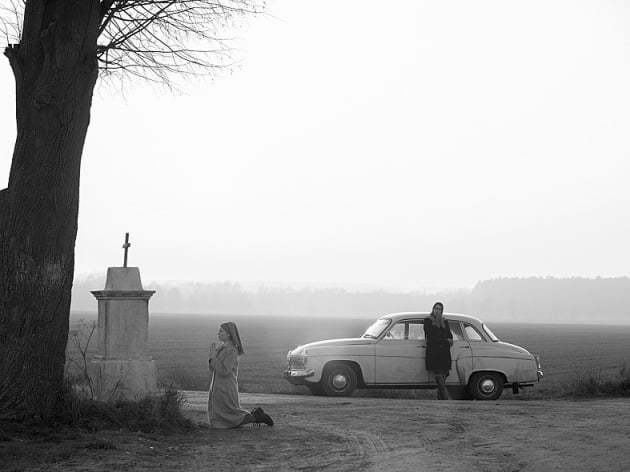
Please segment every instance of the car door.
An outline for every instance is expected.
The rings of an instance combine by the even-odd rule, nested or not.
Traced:
[[[469,374],[472,370],[473,359],[471,345],[464,335],[460,321],[449,320],[449,325],[453,338],[453,344],[451,348],[451,369],[449,375],[446,379],[446,384],[466,384],[466,380]],[[434,382],[436,380],[430,379]]]
[[[479,328],[469,323],[464,322],[463,325],[465,336],[470,342],[473,359],[473,367],[477,370],[501,370],[501,368],[505,367],[505,364],[497,361],[496,354],[493,343],[489,341]]]
[[[428,380],[425,364],[426,343],[424,336],[423,319],[409,319],[397,321],[376,344],[375,351],[375,383],[380,384],[426,384]]]

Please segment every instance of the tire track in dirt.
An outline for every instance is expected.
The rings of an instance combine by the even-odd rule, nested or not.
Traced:
[[[462,419],[456,410],[452,410],[445,413],[436,411],[427,413],[423,411],[418,413],[419,417],[416,438],[421,446],[428,450],[432,451],[440,448],[446,443],[455,441],[458,442],[465,441],[469,430],[467,422]]]
[[[449,428],[453,436],[454,435],[461,435],[467,432],[467,428],[465,424],[463,422],[459,421],[451,421],[448,425]]]
[[[244,399],[248,405],[264,404],[278,424],[265,430],[263,435],[251,436],[245,432],[231,447],[250,451],[249,460],[240,456],[239,471],[310,472],[329,470],[337,472],[378,471],[396,472],[413,470],[426,471],[447,470],[451,472],[546,472],[550,470],[589,472],[596,470],[615,472],[627,469],[628,445],[627,421],[630,416],[630,402],[619,399],[583,402],[545,401],[445,402],[360,398],[339,399],[301,396],[246,395]],[[219,451],[202,448],[209,465],[221,471]],[[192,413],[205,417],[205,400],[198,395],[191,398]],[[207,438],[219,441],[230,433],[209,433]],[[198,467],[177,470],[203,470]],[[589,442],[598,446],[585,447]]]
[[[344,444],[343,451],[338,451],[338,458],[346,458],[347,465],[356,467],[360,464],[360,470],[370,471],[371,470],[383,470],[379,468],[373,468],[374,464],[378,464],[382,463],[382,458],[390,453],[390,448],[382,438],[378,435],[365,430],[361,430],[338,425],[331,421],[310,419],[312,420],[296,422],[296,426],[301,426],[309,429],[317,435],[326,436],[335,436],[339,438],[340,442]],[[342,462],[336,465],[342,467]]]
[[[363,431],[346,429],[344,430],[339,430],[344,436],[355,448],[358,452],[360,456],[372,459],[377,458],[389,452],[389,448],[383,440],[377,435]]]
[[[344,451],[337,451],[337,461],[334,468],[329,470],[359,470],[369,472],[381,472],[385,470],[392,472],[415,470],[434,471],[447,464],[451,471],[459,471],[458,465],[443,455],[446,436],[453,438],[452,429],[461,432],[465,430],[465,426],[462,422],[442,423],[440,429],[436,428],[420,432],[419,441],[411,447],[399,443],[388,444],[384,437],[387,433],[387,428],[382,425],[377,426],[383,428],[383,433],[373,433],[366,428],[360,429],[346,427],[335,422],[322,419],[312,420],[302,422],[302,427],[310,429],[316,436],[327,436],[334,435],[340,438],[345,444]]]

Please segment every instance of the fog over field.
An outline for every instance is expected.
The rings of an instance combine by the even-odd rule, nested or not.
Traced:
[[[262,286],[254,288],[234,282],[212,283],[144,283],[145,289],[157,290],[149,305],[152,314],[170,313],[205,315],[224,314],[305,317],[341,317],[372,318],[388,313],[400,311],[428,311],[434,302],[439,300],[445,303],[446,311],[475,315],[487,321],[535,323],[626,324],[630,324],[630,277],[604,279],[570,278],[566,279],[546,278],[509,278],[481,281],[471,289],[430,292],[400,292],[368,289],[362,291],[332,287],[309,287],[295,288]],[[103,290],[104,277],[95,275],[75,282],[73,290],[73,310],[95,311],[97,304],[90,290]]]
[[[474,293],[477,281],[537,277],[625,277],[630,275],[630,185],[630,113],[630,43],[627,39],[630,11],[626,0],[435,1],[401,0],[392,3],[369,0],[267,1],[268,14],[252,17],[221,36],[233,38],[234,67],[180,85],[180,94],[140,82],[100,86],[95,93],[81,171],[79,230],[76,243],[75,271],[80,277],[122,264],[124,233],[131,233],[129,265],[140,267],[145,282],[170,280],[233,281],[249,293],[248,281],[284,288],[359,287],[406,292],[463,288]],[[7,60],[0,69],[0,129],[0,189],[6,186],[15,139],[15,83]],[[173,303],[178,294],[159,291],[152,303],[156,310],[227,310],[231,305],[213,301]],[[498,316],[561,316],[540,304],[510,309],[509,289],[496,311],[484,303],[479,310]],[[248,311],[303,313],[309,305],[275,307],[258,300]],[[415,297],[413,303],[386,303],[376,309],[425,308],[425,299]],[[544,295],[545,304],[562,307],[567,301],[564,293]],[[456,297],[444,298],[451,309],[469,308]],[[312,309],[327,314],[342,308],[332,303]],[[361,305],[342,309],[354,314],[370,308]],[[595,290],[583,303],[602,296]]]
[[[181,388],[191,390],[205,390],[208,386],[207,356],[209,343],[216,340],[217,326],[228,318],[238,324],[245,350],[239,369],[239,383],[241,391],[265,393],[293,393],[301,390],[292,387],[282,376],[288,350],[312,341],[360,336],[373,321],[372,317],[336,318],[239,315],[192,315],[162,313],[151,316],[149,334],[149,351],[157,363],[159,377],[174,380]],[[630,325],[620,326],[514,323],[491,322],[487,324],[502,341],[519,345],[540,356],[545,378],[532,389],[525,389],[518,398],[536,398],[559,394],[580,376],[594,374],[607,377],[619,374],[620,370],[630,368]],[[96,353],[96,343],[91,343],[88,358]],[[85,313],[75,313],[73,324],[82,317],[87,318]],[[505,393],[503,398],[512,398],[512,393]]]

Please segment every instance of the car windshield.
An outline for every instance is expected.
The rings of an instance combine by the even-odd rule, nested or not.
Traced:
[[[499,340],[489,328],[484,324],[482,324],[483,329],[493,342],[498,342]]]
[[[380,318],[373,323],[364,333],[362,336],[364,338],[370,338],[377,339],[387,327],[390,323],[391,320],[388,318]]]

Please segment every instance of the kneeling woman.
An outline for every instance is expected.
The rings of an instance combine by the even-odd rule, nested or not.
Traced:
[[[237,327],[233,322],[227,322],[220,325],[217,337],[222,344],[217,348],[213,342],[210,346],[209,358],[208,362],[211,378],[208,402],[208,420],[211,428],[224,429],[233,428],[250,423],[264,423],[273,427],[273,420],[258,407],[249,412],[240,407],[238,395],[238,356],[244,353],[243,347]]]

